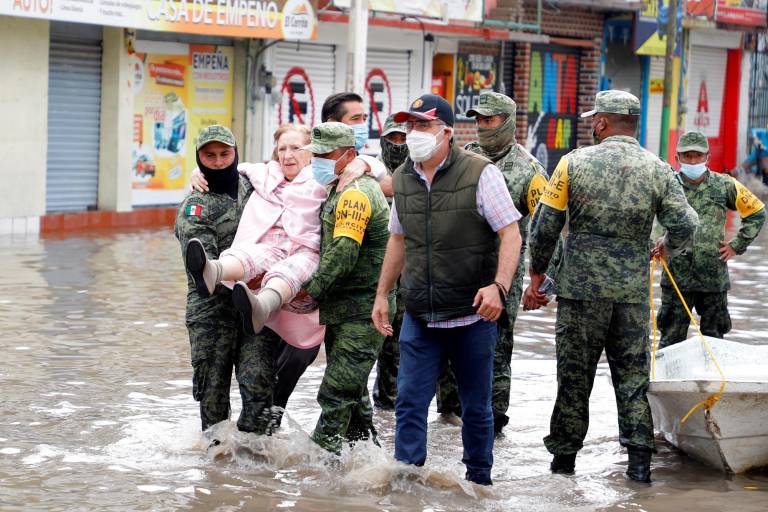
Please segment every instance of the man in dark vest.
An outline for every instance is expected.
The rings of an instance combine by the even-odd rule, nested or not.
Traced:
[[[396,405],[395,458],[405,463],[423,465],[426,459],[427,423],[428,408],[436,390],[436,380],[446,360],[450,361],[456,377],[462,410],[462,434],[467,480],[490,486],[494,432],[491,400],[494,351],[498,333],[496,322],[502,314],[518,262],[521,240],[517,222],[521,217],[511,198],[500,170],[482,156],[463,150],[452,142],[454,118],[450,105],[441,97],[429,94],[415,100],[408,111],[397,113],[395,122],[406,122],[409,157],[393,176],[394,199],[389,226],[390,234],[372,315],[374,324],[381,334],[393,335],[389,320],[388,297],[401,271],[400,289],[406,309],[400,333],[400,364]]]

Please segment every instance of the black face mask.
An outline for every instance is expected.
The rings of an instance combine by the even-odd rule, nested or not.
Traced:
[[[199,156],[199,152],[195,154],[198,167],[207,181],[210,192],[221,194],[227,194],[234,199],[237,199],[238,194],[239,174],[237,170],[238,162],[238,157],[237,148],[235,148],[235,157],[232,163],[228,167],[220,169],[210,169],[203,165]]]
[[[394,172],[406,159],[408,156],[408,149],[407,144],[396,144],[383,137],[380,140],[382,152],[382,158],[386,167],[390,172]]]

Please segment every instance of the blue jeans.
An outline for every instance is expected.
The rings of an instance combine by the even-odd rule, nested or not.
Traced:
[[[428,408],[436,392],[436,381],[446,359],[450,360],[455,374],[462,410],[462,438],[464,450],[463,461],[467,469],[466,479],[482,484],[490,484],[494,435],[491,399],[492,389],[493,357],[498,334],[496,322],[480,321],[467,326],[452,328],[428,328],[426,322],[413,318],[407,311],[404,316],[399,338],[400,364],[397,380],[395,458],[408,464],[423,465],[426,459],[427,429]]]

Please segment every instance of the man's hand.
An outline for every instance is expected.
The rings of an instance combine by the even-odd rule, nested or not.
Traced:
[[[194,190],[200,192],[205,193],[209,192],[208,184],[202,173],[199,168],[195,168],[192,173],[191,178],[191,185]]]
[[[499,290],[494,283],[490,285],[479,289],[473,301],[473,307],[477,308],[477,314],[488,321],[496,321],[501,315],[504,310],[504,306],[502,302]]]
[[[667,248],[664,242],[664,238],[662,237],[657,240],[653,249],[652,248],[651,257],[654,258],[662,259],[668,261],[670,256]]]
[[[526,289],[523,296],[523,305],[525,311],[536,310],[548,304],[549,300],[545,293],[540,291],[539,290],[546,278],[546,275],[535,272],[533,269],[529,269],[529,273],[531,281],[529,285]]]
[[[370,172],[370,166],[361,158],[356,158],[347,165],[342,173],[340,174],[336,190],[341,192],[356,179],[366,173]]]
[[[371,316],[374,326],[378,332],[385,336],[393,336],[393,328],[389,321],[388,297],[377,294],[375,300]]]
[[[720,259],[723,261],[728,261],[736,256],[737,254],[735,250],[730,244],[724,241],[720,241],[720,247],[719,251],[720,255]]]

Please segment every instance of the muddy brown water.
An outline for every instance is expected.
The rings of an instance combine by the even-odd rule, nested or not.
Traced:
[[[319,413],[315,398],[324,367],[323,353],[306,373],[288,405],[288,417],[281,431],[269,439],[239,435],[230,423],[220,426],[224,442],[217,453],[208,453],[200,433],[197,404],[192,400],[188,342],[184,322],[185,282],[177,243],[168,229],[39,239],[0,237],[0,385],[0,510],[176,510],[417,511],[469,510],[572,511],[605,510],[670,511],[768,511],[768,472],[728,476],[699,464],[660,440],[654,463],[654,482],[650,487],[625,480],[626,455],[618,445],[615,404],[606,363],[600,365],[591,402],[591,427],[573,477],[549,474],[549,456],[543,446],[556,389],[554,355],[554,307],[518,316],[509,427],[495,446],[494,487],[482,489],[464,482],[459,427],[441,421],[431,409],[428,462],[424,470],[411,470],[393,462],[394,413],[376,411],[382,449],[365,443],[331,461],[307,439]],[[733,288],[730,301],[734,327],[729,339],[750,343],[768,343],[768,316],[763,312],[768,298],[768,240],[763,233],[746,254],[731,263]],[[233,386],[234,418],[239,410],[239,399]]]

